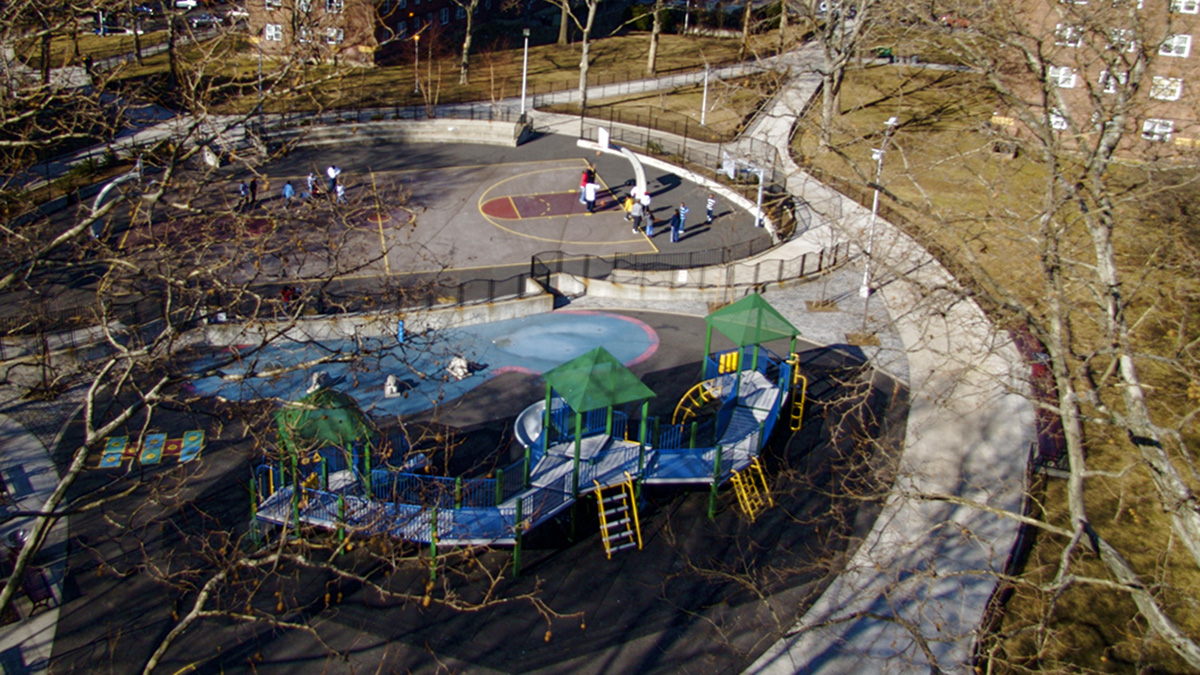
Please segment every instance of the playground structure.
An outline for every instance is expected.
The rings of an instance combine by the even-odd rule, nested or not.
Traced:
[[[545,373],[546,397],[523,410],[516,420],[514,435],[524,449],[524,458],[486,478],[440,477],[416,472],[425,465],[424,455],[413,455],[400,440],[380,441],[350,397],[322,388],[279,411],[281,458],[258,467],[255,474],[255,515],[260,522],[290,527],[301,525],[336,531],[339,536],[380,534],[432,546],[512,545],[518,570],[522,536],[594,492],[599,502],[602,538],[607,554],[641,544],[636,501],[642,484],[708,485],[710,518],[714,516],[719,487],[731,481],[744,512],[752,518],[772,503],[758,458],[785,405],[803,406],[795,347],[798,331],[760,296],[754,294],[708,315],[701,383],[681,401],[670,424],[649,416],[649,401],[656,394],[601,345]],[[764,343],[789,339],[788,359],[772,353]],[[714,329],[735,345],[715,354],[711,349]],[[619,407],[640,406],[636,421]]]

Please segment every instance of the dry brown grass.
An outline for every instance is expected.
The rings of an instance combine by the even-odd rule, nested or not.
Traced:
[[[1041,165],[1027,157],[1006,160],[991,150],[997,137],[987,126],[994,107],[982,82],[970,74],[875,68],[852,72],[843,91],[843,115],[836,124],[833,152],[818,152],[815,112],[803,125],[792,150],[816,169],[849,183],[866,201],[875,166],[869,151],[880,144],[886,118],[896,114],[903,122],[887,152],[881,183],[896,199],[884,199],[890,211],[909,231],[935,247],[954,270],[968,270],[1016,293],[1038,311],[1044,311],[1040,270],[1032,235],[1045,199],[1046,175]],[[1009,603],[1001,631],[1011,632],[997,644],[997,672],[1084,670],[1100,672],[1129,672],[1151,663],[1162,672],[1187,672],[1181,662],[1161,641],[1149,639],[1129,597],[1083,585],[1066,592],[1049,614],[1051,598],[1031,588],[1020,588]],[[1189,325],[1196,325],[1199,292],[1191,246],[1182,240],[1179,219],[1147,217],[1148,207],[1161,200],[1137,166],[1115,167],[1112,180],[1131,189],[1121,200],[1117,245],[1139,349],[1167,358],[1177,353]],[[1089,469],[1118,472],[1133,467],[1119,478],[1089,480],[1086,501],[1093,524],[1156,586],[1170,612],[1191,635],[1200,635],[1200,616],[1188,609],[1189,598],[1200,596],[1200,575],[1171,541],[1169,527],[1145,469],[1137,465],[1136,453],[1119,429],[1094,424],[1086,429]],[[1151,404],[1158,419],[1176,423],[1196,402],[1189,398],[1188,377],[1166,363],[1142,359],[1140,372],[1153,394]],[[1086,354],[1103,347],[1094,298],[1082,279],[1071,279],[1069,291],[1079,301],[1071,314],[1077,353]],[[1028,582],[1050,582],[1065,542],[1045,536],[1037,541],[1023,575]],[[1041,495],[1043,518],[1070,527],[1063,484],[1051,481]],[[1064,252],[1084,264],[1093,259],[1090,241],[1081,227],[1067,227]],[[1084,554],[1076,563],[1076,572],[1107,578],[1102,563]],[[1112,388],[1101,393],[1103,400],[1120,408]],[[1196,430],[1190,423],[1182,432],[1194,439]],[[1033,629],[1048,615],[1044,630]]]

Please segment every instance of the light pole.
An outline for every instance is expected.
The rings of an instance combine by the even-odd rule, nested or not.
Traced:
[[[705,67],[704,86],[702,100],[702,107],[700,119],[700,124],[705,127],[706,124],[706,119],[707,103],[709,83],[709,73],[710,71],[709,66],[706,62]]]
[[[864,298],[864,326],[866,322],[867,305],[872,291],[870,284],[871,265],[873,253],[873,244],[875,236],[875,227],[880,194],[880,183],[885,152],[892,133],[898,124],[898,117],[892,116],[886,122],[886,129],[884,139],[879,149],[872,149],[872,157],[877,163],[877,169],[873,185],[874,191],[869,227],[869,236],[867,244],[863,281],[859,291],[860,297]]]
[[[414,47],[414,93],[420,93],[419,80],[419,42],[420,34],[419,32],[413,35]]]
[[[523,120],[526,113],[527,68],[528,66],[528,57],[530,30],[528,27],[523,29],[524,44],[522,74],[521,93],[521,116]]]

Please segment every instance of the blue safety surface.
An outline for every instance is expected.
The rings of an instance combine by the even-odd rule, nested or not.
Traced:
[[[206,357],[193,365],[192,372],[204,372],[237,355],[238,360],[219,368],[221,374],[201,378],[192,383],[194,393],[234,400],[272,399],[289,402],[303,397],[315,371],[324,371],[327,385],[353,395],[364,409],[376,415],[409,415],[458,398],[491,377],[506,372],[542,373],[602,345],[628,367],[653,356],[659,345],[657,333],[648,325],[631,317],[600,312],[562,311],[517,319],[407,336],[401,345],[395,335],[379,338],[347,339],[305,343],[290,342],[271,345],[259,350],[234,348]],[[472,363],[473,375],[457,381],[445,371],[453,356],[461,356]],[[388,375],[396,375],[401,384],[402,396],[386,399],[383,388]],[[248,373],[261,373],[279,370],[290,371],[279,374],[238,379]],[[312,366],[294,367],[320,359],[331,361]]]

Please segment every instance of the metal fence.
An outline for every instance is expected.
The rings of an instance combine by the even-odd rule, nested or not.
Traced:
[[[646,254],[619,254],[614,256],[570,255],[560,251],[549,251],[536,254],[531,261],[530,276],[544,287],[549,287],[551,274],[566,273],[585,278],[606,279],[621,271],[634,272],[632,276],[621,275],[622,282],[651,286],[676,288],[683,285],[705,287],[767,284],[799,279],[824,273],[847,259],[851,253],[849,243],[837,244],[829,248],[788,259],[779,259],[750,263],[735,262],[770,249],[769,240],[756,239],[729,247],[704,251]],[[673,276],[650,276],[651,272],[680,269],[697,270],[682,281]]]

